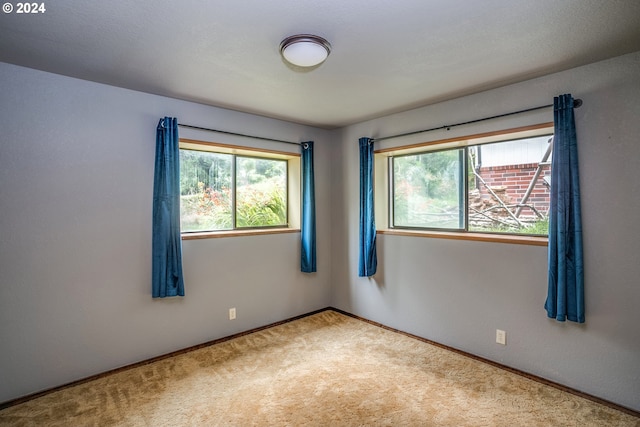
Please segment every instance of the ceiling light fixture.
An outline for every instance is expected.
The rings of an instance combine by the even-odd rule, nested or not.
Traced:
[[[301,67],[312,67],[321,64],[328,56],[331,50],[331,46],[329,42],[323,38],[318,36],[307,34],[300,34],[287,37],[280,43],[280,53],[289,63]]]

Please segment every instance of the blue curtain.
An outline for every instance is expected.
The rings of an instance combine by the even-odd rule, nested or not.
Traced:
[[[313,148],[313,141],[302,143],[302,210],[301,233],[301,271],[308,273],[316,272],[316,229],[315,206],[314,171]]]
[[[180,186],[178,124],[176,118],[164,117],[158,124],[156,136],[156,150],[154,180],[153,207],[152,270],[152,297],[159,297],[184,296],[184,286],[182,268],[182,253],[180,229]]]
[[[554,97],[554,135],[552,160],[549,222],[548,271],[548,293],[545,305],[548,316],[559,321],[567,320],[584,324],[585,319],[581,212],[578,167],[577,142],[574,115],[574,100],[570,94]]]
[[[376,273],[377,265],[376,242],[376,232],[374,210],[374,197],[373,180],[374,162],[373,139],[364,137],[359,139],[360,159],[360,194],[359,247],[359,277],[368,277],[372,276]]]

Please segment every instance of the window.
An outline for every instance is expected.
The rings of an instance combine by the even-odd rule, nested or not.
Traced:
[[[291,204],[289,193],[289,162],[297,157],[293,154],[256,151],[248,149],[232,149],[226,146],[181,141],[180,154],[181,218],[181,229],[182,233],[258,228],[289,227],[289,208]]]
[[[508,132],[487,138],[482,135],[426,145],[380,150],[377,154],[387,158],[385,166],[388,178],[388,220],[390,228],[397,228],[468,232],[499,233],[546,236],[548,232],[548,220],[550,177],[550,159],[552,143],[552,128],[540,125],[536,131]]]
[[[394,226],[418,228],[462,229],[465,223],[463,172],[465,161],[465,149],[452,149],[449,150],[391,157],[393,176],[392,218]]]

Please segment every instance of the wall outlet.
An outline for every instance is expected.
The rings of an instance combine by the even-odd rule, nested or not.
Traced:
[[[229,311],[229,319],[232,320],[236,319],[236,308],[230,308]]]
[[[506,345],[506,332],[503,330],[496,329],[496,343],[503,345]]]

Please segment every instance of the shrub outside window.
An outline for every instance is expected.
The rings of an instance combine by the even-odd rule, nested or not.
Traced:
[[[546,236],[548,232],[548,212],[549,208],[551,135],[533,137],[459,147],[436,151],[428,151],[406,154],[399,153],[389,157],[390,201],[390,227],[395,228],[426,229],[430,230],[517,234]]]
[[[287,198],[287,160],[222,153],[180,148],[181,206],[181,232],[215,231],[254,228],[286,227],[288,223]]]

